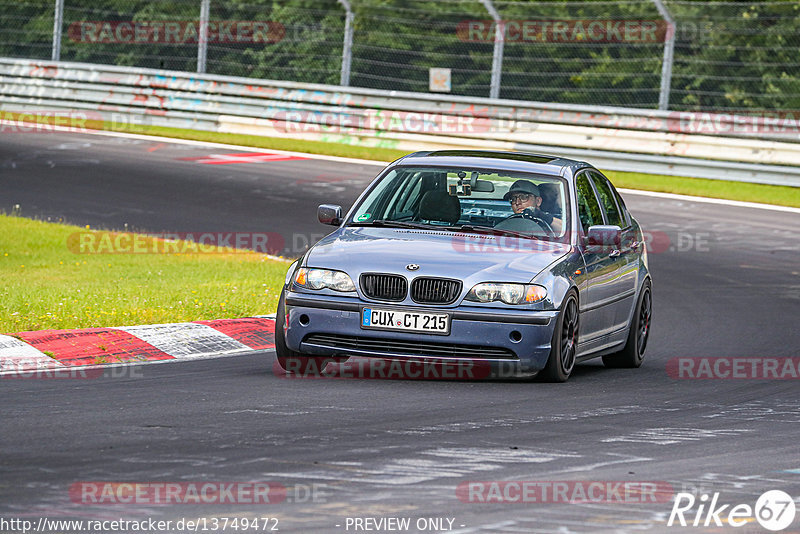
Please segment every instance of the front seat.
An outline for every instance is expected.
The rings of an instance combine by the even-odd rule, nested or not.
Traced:
[[[450,195],[445,191],[428,191],[423,196],[420,203],[419,214],[419,219],[424,220],[445,222],[453,225],[457,223],[461,216],[461,210],[459,198]]]
[[[559,185],[555,183],[542,183],[538,185],[543,200],[540,208],[544,211],[560,218],[562,211],[559,201],[560,191]]]

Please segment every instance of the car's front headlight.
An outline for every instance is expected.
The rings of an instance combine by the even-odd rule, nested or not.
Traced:
[[[299,268],[295,274],[294,280],[295,284],[308,289],[317,290],[328,288],[336,291],[345,292],[352,292],[356,290],[355,286],[350,276],[341,271],[311,268]]]
[[[470,291],[464,299],[475,302],[489,302],[500,301],[509,305],[535,303],[547,297],[547,290],[542,286],[531,284],[505,283],[497,283],[492,282],[476,284]]]

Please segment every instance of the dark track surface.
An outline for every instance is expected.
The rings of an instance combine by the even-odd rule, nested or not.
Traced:
[[[671,249],[649,255],[654,281],[654,327],[644,366],[637,370],[607,370],[598,363],[581,364],[567,384],[377,380],[289,380],[272,374],[273,354],[129,368],[135,376],[89,380],[0,380],[0,513],[1,517],[146,518],[178,519],[211,516],[274,516],[282,532],[343,531],[348,517],[448,517],[456,532],[568,532],[703,531],[665,527],[672,504],[468,504],[456,499],[457,484],[469,480],[588,481],[668,481],[676,491],[720,492],[720,502],[753,504],[764,490],[783,489],[800,502],[800,389],[798,380],[674,380],[664,370],[669,359],[682,356],[800,357],[800,218],[796,214],[627,195],[627,205],[647,230],[669,235]],[[315,221],[315,206],[323,201],[349,205],[379,167],[314,160],[231,165],[206,165],[177,159],[227,151],[89,135],[43,135],[0,138],[0,210],[21,204],[22,214],[110,228],[128,227],[151,231],[270,231],[283,233],[291,253],[326,229]],[[318,502],[287,502],[270,506],[89,506],[70,503],[68,488],[77,481],[153,482],[274,481],[299,491],[318,483]],[[746,527],[719,531],[766,532],[755,522]],[[800,531],[800,516],[788,531]]]

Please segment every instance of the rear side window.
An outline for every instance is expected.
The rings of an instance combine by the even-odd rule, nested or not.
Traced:
[[[622,227],[626,227],[627,223],[622,216],[616,202],[615,196],[611,188],[610,184],[605,177],[595,172],[591,172],[592,178],[595,185],[608,220],[608,224]]]
[[[590,226],[603,224],[603,220],[601,210],[597,199],[586,173],[583,173],[578,176],[576,181],[578,210],[579,216],[584,233],[587,233]]]

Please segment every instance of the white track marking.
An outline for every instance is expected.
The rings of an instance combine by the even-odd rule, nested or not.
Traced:
[[[653,429],[640,430],[627,435],[603,439],[603,443],[623,442],[659,445],[671,445],[703,440],[703,439],[721,436],[735,436],[742,433],[753,431],[749,429],[719,429],[711,430],[691,428],[651,428]]]
[[[479,532],[500,532],[500,528],[511,527],[518,524],[518,521],[508,520],[499,522],[482,524],[480,525],[466,528],[462,528],[451,531],[451,534],[469,534]]]
[[[150,325],[123,327],[117,328],[131,334],[172,356],[181,359],[201,357],[207,357],[212,354],[223,354],[241,352],[253,352],[253,349],[230,337],[206,325],[193,323],[176,323],[174,324]]]
[[[202,164],[239,164],[256,163],[270,161],[286,161],[297,157],[278,153],[248,153],[243,155],[217,154],[212,154],[206,157],[192,161]]]
[[[558,473],[573,473],[598,470],[604,468],[614,465],[627,464],[635,462],[647,462],[652,461],[652,458],[614,453],[605,453],[606,455],[620,457],[620,459],[614,460],[602,461],[585,465],[580,465],[556,471]]]
[[[237,150],[246,150],[261,149],[276,153],[313,159],[372,166],[385,167],[390,162],[385,162],[343,157],[323,155],[258,147],[172,138],[167,137],[94,130],[87,130],[81,133],[168,143]],[[694,196],[626,189],[619,189],[621,193],[695,202],[761,209],[794,213],[800,213],[800,208],[781,206],[766,204]],[[70,128],[54,126],[54,131],[62,131],[68,133],[76,133]]]
[[[48,356],[29,344],[16,338],[4,335],[0,335],[0,374],[62,368],[66,365]]]
[[[226,149],[237,150],[267,150],[272,153],[322,160],[383,167],[387,166],[389,162],[368,160],[353,158],[323,155],[250,146],[181,139],[175,138],[118,132],[113,132],[94,130],[88,130],[80,132],[81,134],[102,135],[107,136],[186,145]],[[76,133],[71,128],[55,127],[55,131],[63,131],[66,133]]]
[[[630,194],[690,202],[705,203],[768,210],[786,212],[800,214],[800,208],[740,201],[683,195],[677,194],[618,188],[618,191],[624,194]]]
[[[129,134],[122,132],[110,132],[89,130],[84,133],[96,135],[101,135],[188,145],[221,148],[237,150],[246,150],[261,149],[280,154],[330,161],[382,167],[388,166],[388,162],[384,162],[360,159],[314,154],[301,152],[287,151],[258,147],[179,139],[165,137],[134,134]],[[796,213],[800,214],[800,208],[731,200],[666,193],[627,189],[618,189],[623,193],[685,201],[689,202],[710,203],[722,205]],[[63,129],[69,132],[68,128]]]
[[[562,460],[580,458],[578,454],[566,452],[555,452],[531,449],[510,450],[506,448],[490,447],[441,447],[415,453],[411,456],[405,455],[392,457],[388,460],[370,459],[362,462],[334,461],[328,462],[308,471],[291,472],[292,477],[304,479],[331,480],[365,483],[387,486],[404,486],[441,479],[477,476],[501,469],[511,464],[545,464]],[[285,476],[286,473],[269,472],[265,476]]]
[[[577,458],[581,455],[568,452],[556,452],[528,449],[518,449],[465,447],[459,447],[441,448],[425,451],[420,454],[450,459],[464,463],[545,463],[564,458]]]
[[[134,139],[186,145],[239,150],[250,150],[257,149],[268,150],[274,153],[314,159],[371,166],[386,167],[390,162],[368,160],[308,153],[267,148],[173,138],[167,137],[94,130],[86,130],[79,133],[85,134]],[[800,213],[800,208],[749,202],[657,192],[619,188],[619,191],[625,194],[632,194],[692,202],[709,203],[739,207]],[[53,130],[68,133],[76,133],[70,128],[54,126]]]

